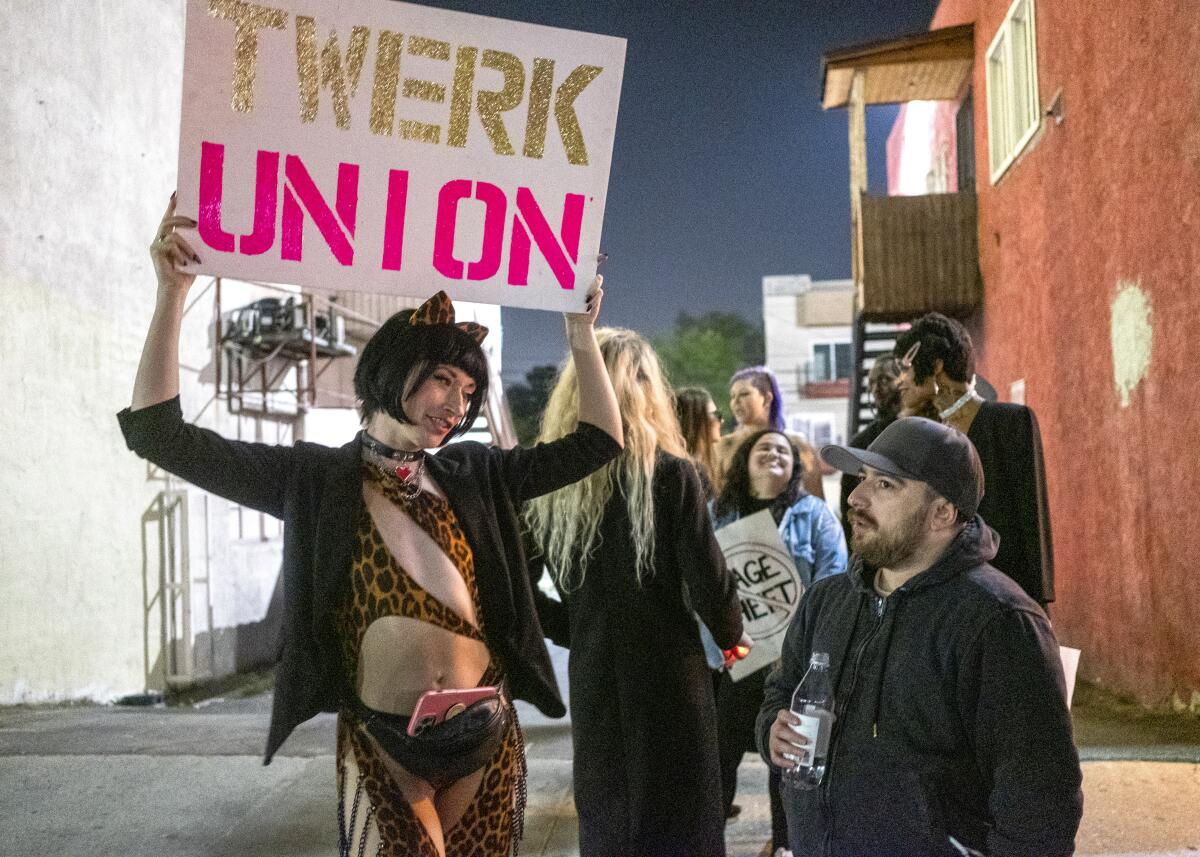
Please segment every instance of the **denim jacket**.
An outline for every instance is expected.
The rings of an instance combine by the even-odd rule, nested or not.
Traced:
[[[797,569],[806,588],[819,579],[845,571],[848,563],[848,552],[843,529],[824,501],[811,495],[805,494],[785,512],[778,528],[785,544],[791,552]]]
[[[805,589],[820,579],[846,570],[848,559],[848,553],[842,528],[824,501],[806,493],[786,510],[779,525],[779,531],[785,545],[790,551]],[[730,513],[714,520],[714,528],[719,529],[738,519],[737,513]]]
[[[824,501],[806,493],[786,510],[779,525],[779,531],[785,545],[791,553],[799,575],[806,589],[819,579],[845,571],[848,563],[848,553],[843,529]],[[709,665],[713,669],[723,669],[723,654],[701,622],[701,635]],[[739,519],[735,512],[719,517],[714,517],[714,529],[719,529]]]

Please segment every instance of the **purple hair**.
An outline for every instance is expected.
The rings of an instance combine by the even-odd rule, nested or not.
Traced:
[[[771,398],[768,414],[768,428],[779,433],[786,429],[782,411],[782,397],[778,383],[774,374],[768,367],[760,365],[741,369],[734,373],[729,382],[730,386],[739,381],[748,381],[765,396],[769,394]]]

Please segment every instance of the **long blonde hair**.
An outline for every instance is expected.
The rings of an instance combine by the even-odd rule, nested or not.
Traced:
[[[638,333],[622,328],[599,328],[596,333],[603,359],[615,390],[624,429],[624,450],[616,459],[588,477],[527,503],[524,519],[557,584],[566,592],[581,587],[589,561],[600,544],[599,530],[605,509],[615,488],[620,491],[627,510],[636,557],[635,572],[639,584],[652,572],[655,549],[652,483],[658,450],[685,458],[687,454],[676,416],[673,400],[656,355],[649,343]],[[543,416],[539,442],[553,441],[574,431],[578,424],[579,402],[578,378],[573,360],[567,361],[551,394]]]

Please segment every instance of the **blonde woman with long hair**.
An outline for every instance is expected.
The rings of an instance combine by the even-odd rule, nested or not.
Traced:
[[[585,479],[528,503],[524,514],[537,560],[551,573],[562,603],[544,599],[538,606],[550,637],[570,648],[569,683],[574,749],[574,781],[581,855],[724,856],[723,819],[712,682],[693,613],[693,608],[725,649],[737,644],[743,628],[735,587],[713,535],[697,470],[689,459],[657,357],[646,340],[629,329],[597,329],[601,353],[617,396],[624,432],[624,453]],[[580,398],[575,364],[566,363],[545,410],[540,440],[546,443],[571,433],[578,421]]]

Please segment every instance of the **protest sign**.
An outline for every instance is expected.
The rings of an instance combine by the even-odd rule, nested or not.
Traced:
[[[746,658],[733,664],[729,671],[734,682],[780,658],[784,634],[797,608],[804,589],[790,552],[784,544],[769,509],[742,518],[717,530],[716,536],[730,570],[735,575],[742,611],[745,630],[754,639],[754,646]]]
[[[625,53],[625,40],[383,0],[188,0],[178,184],[178,213],[198,219],[198,230],[181,230],[202,259],[193,272],[299,285],[309,288],[425,296],[444,288],[454,299],[543,309],[580,310],[596,269]]]

